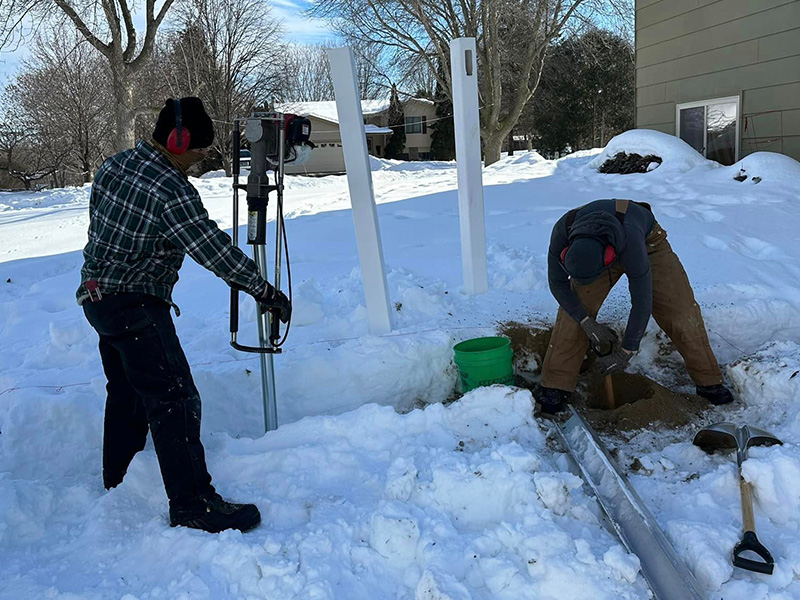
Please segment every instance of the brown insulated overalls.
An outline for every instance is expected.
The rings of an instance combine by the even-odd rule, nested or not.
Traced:
[[[672,341],[684,360],[689,374],[696,385],[709,386],[722,383],[722,376],[716,359],[710,347],[703,319],[688,278],[679,259],[669,244],[666,232],[656,221],[646,241],[651,271],[653,299],[652,314],[658,324]],[[582,362],[589,346],[588,338],[578,323],[560,307],[542,368],[541,386],[573,392]],[[612,265],[608,271],[589,284],[581,285],[572,282],[572,288],[589,315],[595,318],[604,300],[624,272],[618,262]]]

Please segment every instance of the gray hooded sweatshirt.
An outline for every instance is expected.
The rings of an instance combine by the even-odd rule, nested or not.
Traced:
[[[618,217],[616,213],[616,200],[596,200],[577,209],[572,226],[567,230],[568,212],[553,227],[548,254],[548,276],[551,293],[569,316],[579,322],[586,317],[587,313],[571,286],[569,276],[560,259],[562,251],[577,237],[593,237],[605,245],[611,244],[615,249],[616,257],[615,264],[619,264],[628,279],[632,306],[622,344],[623,349],[637,352],[652,311],[652,285],[649,259],[647,255],[646,239],[652,230],[655,220],[651,211],[646,207],[631,201],[625,214]],[[602,272],[599,277],[611,276]]]

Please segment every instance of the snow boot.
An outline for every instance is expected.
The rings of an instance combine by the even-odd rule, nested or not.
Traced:
[[[714,405],[722,405],[730,403],[734,400],[733,396],[729,389],[720,384],[709,386],[696,386],[696,395],[704,398]]]
[[[190,506],[182,507],[170,507],[170,523],[172,527],[181,526],[203,530],[210,533],[217,533],[229,529],[235,529],[245,532],[254,528],[260,524],[261,518],[258,508],[252,504],[239,504],[227,502],[219,494],[215,493],[206,497],[202,497]]]
[[[542,387],[539,397],[539,401],[541,406],[540,412],[545,415],[554,415],[564,410],[572,393],[559,389]]]

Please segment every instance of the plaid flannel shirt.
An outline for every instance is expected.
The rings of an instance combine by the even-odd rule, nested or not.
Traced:
[[[134,148],[120,153],[106,160],[98,170],[91,189],[89,239],[83,253],[85,261],[81,271],[81,283],[76,294],[79,305],[90,297],[84,283],[96,279],[101,293],[140,292],[158,297],[172,304],[172,290],[178,279],[178,272],[187,253],[197,262],[227,282],[230,286],[258,297],[265,292],[267,284],[258,271],[256,266],[208,216],[198,192],[161,152],[143,140]]]

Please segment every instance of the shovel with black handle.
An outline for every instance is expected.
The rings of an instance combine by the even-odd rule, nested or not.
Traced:
[[[774,559],[766,547],[761,544],[756,535],[751,485],[742,478],[742,464],[747,457],[748,448],[752,446],[768,446],[782,443],[779,439],[767,431],[746,425],[739,427],[732,423],[718,423],[705,428],[696,434],[693,443],[708,453],[718,450],[736,450],[743,519],[743,538],[733,549],[733,564],[740,568],[766,574],[773,574]],[[762,559],[761,561],[743,557],[743,553],[750,551]]]

